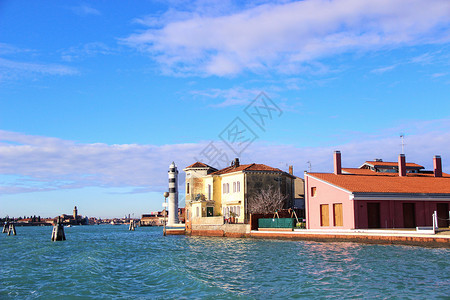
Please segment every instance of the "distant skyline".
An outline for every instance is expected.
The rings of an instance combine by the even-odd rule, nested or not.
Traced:
[[[248,2],[230,1],[141,1],[130,3],[123,1],[44,1],[7,0],[0,3],[0,216],[39,215],[44,218],[70,212],[76,204],[82,216],[117,217],[132,214],[136,216],[162,209],[163,194],[168,188],[167,170],[173,160],[180,171],[180,207],[184,207],[184,168],[198,159],[222,167],[237,156],[244,163],[261,163],[287,170],[293,164],[295,175],[302,177],[310,162],[313,171],[332,171],[332,151],[341,150],[344,167],[359,167],[364,161],[378,158],[395,162],[402,149],[400,135],[404,133],[406,159],[431,169],[433,155],[442,155],[444,173],[450,171],[450,1],[407,0],[261,1]]]

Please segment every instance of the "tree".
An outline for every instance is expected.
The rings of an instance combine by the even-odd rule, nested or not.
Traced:
[[[283,209],[287,196],[283,194],[279,188],[275,188],[272,186],[268,186],[268,187],[261,189],[249,198],[248,205],[248,212],[254,214],[266,214],[273,213],[277,210]]]

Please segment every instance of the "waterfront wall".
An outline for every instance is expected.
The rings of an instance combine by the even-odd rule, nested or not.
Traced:
[[[224,217],[222,216],[217,216],[215,217],[207,217],[193,218],[191,221],[192,225],[223,225],[224,223]]]
[[[321,234],[317,233],[277,232],[252,231],[249,237],[256,238],[271,238],[278,239],[301,240],[305,240],[321,242],[355,242],[375,244],[392,244],[407,245],[450,248],[450,237],[429,236],[431,237],[416,236],[382,235],[375,235],[361,234],[355,235],[332,233]]]
[[[251,229],[249,224],[234,224],[212,225],[194,225],[193,223],[191,231],[188,234],[195,236],[205,236],[228,237],[249,237]]]

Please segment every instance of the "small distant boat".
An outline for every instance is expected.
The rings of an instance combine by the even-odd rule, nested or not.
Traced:
[[[120,223],[116,223],[115,221],[111,221],[110,224],[113,225],[122,225]]]
[[[68,226],[67,224],[67,227],[71,227],[73,226],[69,224]]]

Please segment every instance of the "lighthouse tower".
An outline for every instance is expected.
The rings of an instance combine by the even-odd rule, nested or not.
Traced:
[[[173,161],[169,168],[168,174],[169,182],[169,190],[168,213],[168,226],[175,225],[173,224],[178,224],[178,171],[176,166],[174,162]]]

